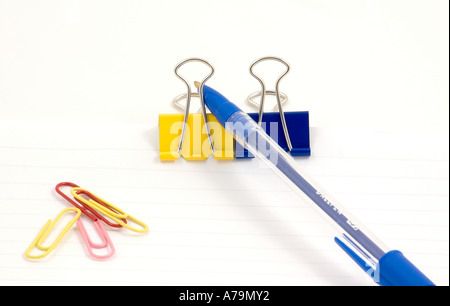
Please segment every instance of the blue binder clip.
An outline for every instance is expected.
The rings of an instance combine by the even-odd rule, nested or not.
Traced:
[[[250,67],[250,74],[256,78],[261,85],[261,91],[250,94],[247,99],[248,103],[253,105],[259,107],[259,113],[249,113],[249,116],[259,124],[266,132],[270,136],[284,149],[293,156],[310,156],[311,152],[310,148],[309,127],[309,114],[307,111],[299,112],[283,112],[282,105],[286,103],[288,99],[287,95],[279,91],[279,81],[289,72],[290,67],[286,62],[279,58],[275,57],[264,57],[254,62]],[[254,66],[259,63],[268,60],[274,60],[286,65],[286,71],[278,78],[274,91],[267,90],[264,83],[261,78],[256,75],[253,71]],[[276,96],[277,102],[274,112],[264,113],[264,103],[266,94]],[[237,158],[252,158],[255,157],[237,142],[235,152]],[[258,97],[260,97],[260,103],[253,101]]]

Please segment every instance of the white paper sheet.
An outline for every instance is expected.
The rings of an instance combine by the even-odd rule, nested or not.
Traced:
[[[93,123],[89,124],[0,121],[0,285],[340,285],[373,285],[372,281],[333,243],[333,233],[325,220],[304,204],[278,177],[256,160],[217,161],[211,157],[208,161],[190,162],[180,159],[175,162],[161,163],[158,156],[158,130],[154,125],[140,125]],[[312,157],[296,159],[312,177],[331,193],[386,244],[393,249],[399,249],[438,285],[449,285],[449,190],[448,135],[392,133],[311,128]],[[63,208],[70,207],[53,189],[61,181],[71,181],[93,192],[147,223],[151,229],[145,234],[107,228],[116,249],[115,257],[106,261],[95,261],[88,257],[76,225],[51,254],[43,260],[28,261],[23,253],[47,220],[55,217]]]

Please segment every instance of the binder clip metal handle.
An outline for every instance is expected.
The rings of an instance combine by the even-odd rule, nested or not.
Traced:
[[[290,68],[289,64],[283,60],[277,57],[270,56],[261,58],[252,63],[250,67],[250,74],[258,80],[261,86],[261,91],[252,94],[248,96],[247,101],[252,104],[257,106],[259,105],[253,101],[254,97],[260,96],[259,109],[258,124],[261,125],[264,109],[264,103],[266,95],[275,95],[277,100],[277,104],[281,119],[283,129],[287,144],[290,151],[291,151],[293,147],[291,143],[284,113],[282,106],[287,100],[287,96],[279,91],[279,84],[282,78],[289,72]],[[277,61],[285,65],[286,69],[278,78],[276,82],[274,91],[270,91],[266,90],[266,86],[262,79],[253,72],[253,67],[259,63],[268,60],[272,60]]]
[[[213,142],[211,136],[209,127],[207,122],[207,118],[206,107],[203,98],[203,87],[205,83],[208,79],[212,77],[215,71],[213,66],[208,62],[200,58],[190,58],[185,60],[184,60],[177,65],[174,70],[175,74],[179,78],[186,84],[187,90],[186,94],[181,95],[175,98],[174,103],[179,106],[178,102],[181,98],[186,97],[186,104],[185,113],[181,135],[177,153],[180,154],[183,144],[187,123],[189,112],[191,97],[199,95],[200,99],[203,118],[205,123],[206,131],[208,139],[211,149],[212,153],[215,153]],[[199,93],[192,93],[191,88],[187,80],[182,76],[178,72],[179,68],[189,62],[200,62],[208,66],[212,71],[200,82],[199,89]]]
[[[181,101],[187,99],[188,94],[186,93],[184,93],[174,97],[172,102],[174,105],[176,107],[184,112],[186,112],[186,106],[181,103]],[[196,92],[192,93],[191,92],[191,97],[200,98],[200,97],[199,93],[194,93]],[[203,109],[200,105],[200,109],[199,107],[198,112],[199,114],[203,112]]]
[[[258,108],[260,107],[260,103],[255,101],[254,99],[261,96],[262,94],[262,92],[260,91],[256,91],[248,96],[247,98],[247,102],[252,105]],[[284,105],[288,100],[288,96],[285,94],[281,92],[280,91],[281,105]],[[269,95],[276,96],[276,91],[269,90],[265,90],[265,95]],[[274,106],[273,111],[275,112],[279,110],[279,108],[278,103]]]

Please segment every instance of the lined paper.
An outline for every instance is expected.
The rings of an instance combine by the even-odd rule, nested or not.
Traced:
[[[217,161],[211,157],[207,161],[189,162],[182,159],[164,163],[159,161],[157,126],[93,123],[88,124],[0,121],[0,272],[0,285],[373,285],[372,281],[333,242],[333,231],[326,221],[298,198],[296,194],[258,160]],[[448,135],[393,133],[311,128],[312,157],[295,159],[300,165],[390,248],[400,250],[438,285],[449,285],[449,188]],[[47,220],[53,218],[63,209],[70,206],[53,189],[61,181],[73,182],[111,202],[149,225],[149,233],[142,234],[108,228],[108,232],[116,248],[116,255],[108,261],[95,261],[88,257],[76,225],[49,257],[38,261],[27,260],[23,253]]]

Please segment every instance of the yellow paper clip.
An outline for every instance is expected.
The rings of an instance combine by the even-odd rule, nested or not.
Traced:
[[[135,232],[143,233],[148,231],[148,227],[145,223],[130,215],[125,212],[119,208],[83,188],[77,187],[72,189],[70,191],[74,198],[83,203],[96,210],[119,224],[123,227]],[[141,229],[132,227],[122,220],[123,219],[130,220],[135,223],[141,226]],[[81,195],[89,196],[89,199],[87,199]],[[96,198],[98,201],[92,199],[91,197]],[[107,209],[105,206],[106,206],[112,209]],[[101,200],[101,203],[97,202]]]
[[[39,259],[44,257],[51,253],[53,250],[79,218],[81,214],[81,210],[77,208],[66,208],[60,212],[54,220],[49,219],[41,230],[37,236],[25,252],[26,257],[33,259]],[[42,246],[43,241],[47,238],[51,231],[64,214],[70,211],[72,211],[76,213],[75,217],[70,221],[66,225],[57,237],[53,243],[48,246]],[[34,247],[36,247],[44,253],[37,255],[32,255],[30,254]]]
[[[205,160],[212,154],[217,159],[234,159],[234,142],[233,138],[221,125],[212,114],[207,114],[202,92],[204,84],[214,73],[214,69],[212,65],[203,59],[196,58],[192,58],[183,61],[175,67],[175,74],[187,85],[187,92],[174,98],[173,103],[179,108],[184,111],[184,114],[164,114],[159,116],[159,127],[160,159],[163,161],[169,161],[178,159],[181,156],[188,160]],[[200,93],[192,93],[188,82],[178,73],[178,69],[185,64],[190,62],[200,62],[208,66],[212,70],[202,82],[195,82]],[[200,99],[201,106],[198,114],[189,114],[189,109],[191,97],[196,97]],[[185,107],[179,103],[182,99],[187,101]]]

